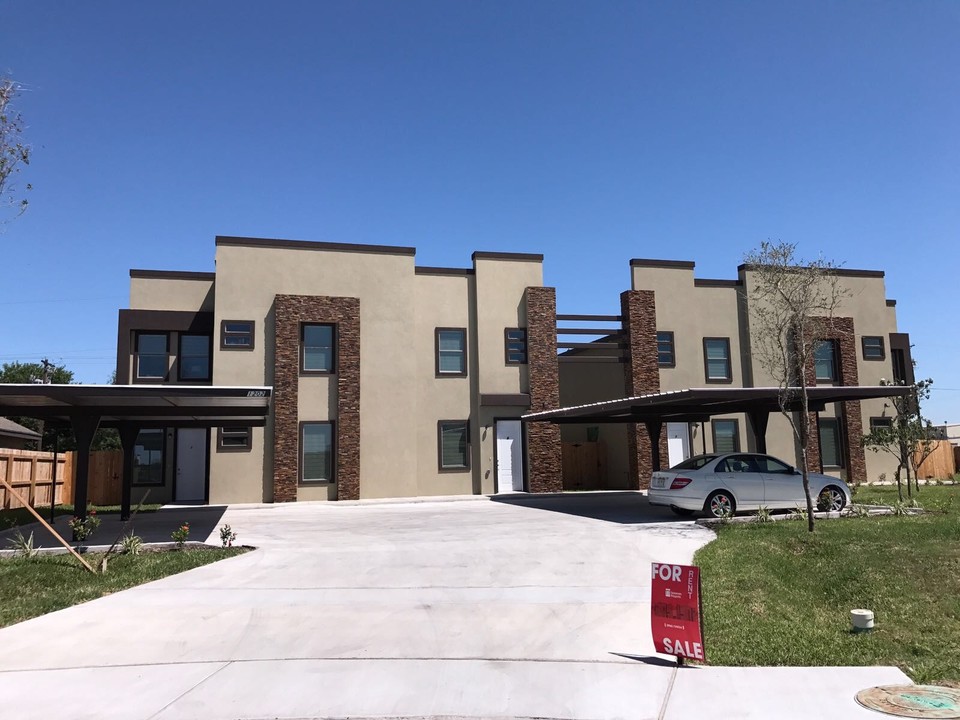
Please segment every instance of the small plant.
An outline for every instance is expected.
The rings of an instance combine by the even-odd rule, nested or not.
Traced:
[[[773,518],[769,509],[765,506],[760,506],[756,512],[754,516],[754,522],[761,523],[766,523],[773,522]]]
[[[21,557],[27,559],[37,556],[38,550],[34,545],[34,536],[32,531],[27,537],[23,537],[22,531],[18,530],[9,541],[9,546],[14,552],[17,557]]]
[[[911,514],[911,504],[905,501],[897,501],[891,506],[893,515],[899,517],[905,516]]]
[[[100,526],[101,520],[94,509],[90,509],[85,519],[74,516],[68,521],[68,525],[73,533],[73,536],[76,542],[81,543],[94,534]]]
[[[789,517],[791,520],[802,521],[807,521],[808,514],[806,508],[802,507],[798,505],[794,510],[790,512]]]
[[[178,550],[182,550],[189,537],[190,532],[189,523],[185,522],[171,533],[171,537],[176,544]]]
[[[124,535],[120,542],[120,549],[121,553],[131,555],[140,555],[143,547],[143,540],[131,531],[128,534]]]
[[[238,537],[236,532],[232,530],[231,526],[228,524],[224,524],[220,529],[220,537],[223,548],[231,547]]]
[[[849,509],[849,515],[852,517],[860,517],[860,518],[869,516],[869,510],[866,505],[858,504],[852,504]]]

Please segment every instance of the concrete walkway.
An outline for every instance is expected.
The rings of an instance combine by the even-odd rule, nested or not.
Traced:
[[[543,498],[521,497],[461,502],[326,504],[239,506],[213,510],[209,542],[218,543],[216,524],[229,523],[256,551],[0,630],[0,690],[6,718],[158,718],[479,717],[598,718],[835,718],[878,717],[854,704],[853,693],[866,686],[908,681],[898,670],[886,668],[796,669],[675,668],[654,654],[649,630],[650,561],[685,562],[713,533],[647,505],[645,498],[629,492]],[[175,510],[138,519],[138,531],[147,534],[151,522],[162,535]]]

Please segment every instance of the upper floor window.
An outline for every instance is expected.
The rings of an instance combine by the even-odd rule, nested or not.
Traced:
[[[221,332],[220,345],[221,349],[253,349],[254,345],[254,321],[246,321],[224,320],[221,323]]]
[[[676,363],[675,353],[674,334],[672,331],[657,331],[656,335],[658,362],[659,367],[675,367]]]
[[[837,353],[836,342],[832,340],[823,340],[817,342],[814,348],[814,354],[815,376],[817,382],[836,382],[838,377],[837,366]]]
[[[303,324],[301,330],[301,370],[306,373],[331,373],[335,371],[335,329],[333,324]]]
[[[527,332],[525,328],[506,328],[504,333],[505,337],[505,360],[506,364],[527,364]]]
[[[168,367],[168,335],[164,333],[138,333],[137,340],[136,379],[153,379],[166,380]]]
[[[463,376],[467,375],[466,354],[466,331],[462,328],[436,328],[436,375],[441,376]]]
[[[885,359],[885,351],[884,338],[881,336],[862,336],[862,351],[864,360],[879,360],[881,361]]]
[[[210,367],[211,336],[204,335],[180,334],[179,342],[178,365],[178,376],[180,380],[209,380],[211,376]]]
[[[729,338],[703,338],[704,351],[705,375],[706,382],[732,382],[732,370]]]

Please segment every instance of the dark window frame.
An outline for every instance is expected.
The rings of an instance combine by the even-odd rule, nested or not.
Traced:
[[[301,322],[299,332],[299,374],[302,376],[327,376],[337,374],[339,354],[338,351],[338,328],[336,323],[324,322]],[[331,327],[331,356],[330,369],[306,369],[304,365],[305,355],[305,333],[307,327]]]
[[[892,428],[893,424],[893,418],[885,416],[874,416],[869,418],[869,428],[871,433],[878,428]]]
[[[252,449],[252,427],[238,428],[229,428],[217,427],[217,440],[216,451],[225,453],[236,452],[250,452]],[[244,445],[224,445],[224,438],[225,430],[229,435],[229,433],[242,430],[246,432],[246,441]]]
[[[896,384],[907,384],[906,352],[901,348],[891,348],[891,367],[893,379]]]
[[[733,375],[731,345],[729,337],[704,337],[702,340],[705,382],[713,384],[729,384],[733,382]],[[707,347],[710,341],[721,341],[725,343],[726,347],[726,365],[727,373],[725,377],[721,378],[710,378],[709,363]]]
[[[861,348],[863,359],[866,361],[886,361],[886,354],[885,341],[883,336],[861,336]],[[867,350],[868,346],[867,341],[872,340],[879,341],[879,356],[875,355],[869,355]]]
[[[733,443],[734,448],[731,452],[738,453],[742,452],[740,440],[740,425],[739,420],[728,418],[711,419],[711,430],[714,454],[723,454],[717,448],[717,423],[734,423]]]
[[[524,365],[528,363],[527,329],[518,327],[509,327],[504,329],[504,353],[506,365]],[[522,342],[523,346],[522,351],[514,350],[510,349],[510,342],[517,343]],[[512,339],[508,336],[511,332],[516,333],[522,333],[522,340]],[[523,360],[512,360],[510,355],[522,352]]]
[[[133,384],[150,384],[158,382],[168,382],[170,375],[170,332],[164,331],[143,330],[141,331],[135,331],[133,361]],[[140,376],[140,340],[141,336],[163,336],[165,339],[165,348],[166,368],[163,376]]]
[[[467,376],[468,362],[468,351],[467,332],[465,327],[437,327],[435,330],[435,376],[438,378],[447,378],[451,377],[462,378]],[[461,334],[463,341],[462,350],[463,366],[463,370],[455,372],[447,371],[441,371],[440,366],[440,336],[442,332],[457,332]]]
[[[211,334],[206,333],[180,332],[177,339],[177,376],[178,382],[193,383],[203,383],[212,381],[213,343],[213,339]],[[206,377],[200,378],[187,378],[183,377],[183,339],[186,337],[202,337],[207,339],[207,370]]]
[[[469,472],[471,468],[471,451],[472,447],[470,433],[470,423],[469,419],[442,419],[437,421],[437,445],[438,473],[458,473]],[[465,461],[465,466],[444,466],[443,461],[443,428],[444,424],[453,425],[451,424],[463,425],[465,436],[465,449],[464,453]]]
[[[843,429],[841,418],[833,416],[823,416],[818,418],[817,426],[819,451],[821,467],[835,469],[845,469],[845,459]],[[826,463],[823,456],[823,444],[821,435],[823,430],[824,423],[832,425],[835,433],[838,464]]]
[[[658,367],[672,368],[676,367],[676,358],[675,335],[674,331],[656,331],[657,357]],[[669,350],[670,360],[667,362],[662,361],[660,356],[661,352],[660,347],[661,343],[669,343]],[[669,340],[661,340],[660,335],[669,336]]]
[[[222,320],[220,327],[220,349],[233,351],[236,350],[242,351],[253,350],[255,347],[255,321],[251,320]],[[227,331],[228,324],[249,324],[250,328],[248,332]],[[249,339],[249,343],[240,345],[226,343],[227,337],[245,337]]]
[[[298,468],[298,485],[307,487],[328,486],[337,483],[338,465],[337,459],[338,443],[336,420],[311,420],[309,421],[300,421],[298,429],[298,446],[297,450]],[[304,428],[309,425],[326,425],[330,427],[331,437],[331,478],[327,480],[305,480],[303,474],[303,448]]]
[[[835,338],[825,338],[817,340],[813,349],[814,379],[817,384],[836,384],[840,382],[840,344]],[[832,354],[831,377],[821,377],[818,373],[818,364],[817,351],[822,344],[828,344],[832,349]]]
[[[166,486],[167,441],[167,432],[165,428],[154,428],[140,428],[134,441],[134,448],[136,446],[140,433],[145,432],[159,432],[161,436],[160,461],[160,483],[144,482],[136,482],[131,478],[131,486],[136,487],[157,488]],[[134,473],[134,477],[138,477],[139,473]]]

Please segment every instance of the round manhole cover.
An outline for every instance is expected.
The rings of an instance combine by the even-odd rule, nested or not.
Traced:
[[[960,690],[936,686],[914,685],[890,685],[865,689],[857,693],[856,701],[867,708],[896,716],[914,718],[960,719]]]

